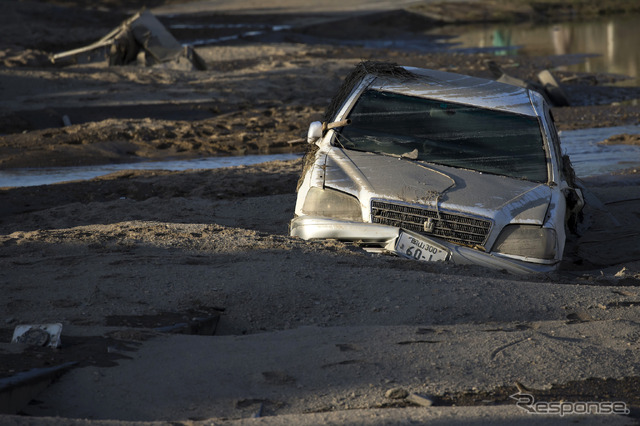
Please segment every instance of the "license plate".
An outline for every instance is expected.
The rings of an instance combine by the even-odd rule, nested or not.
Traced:
[[[400,230],[400,233],[396,243],[395,251],[403,256],[424,261],[446,261],[449,259],[450,253],[447,249],[436,244],[426,239],[414,234],[409,234]]]

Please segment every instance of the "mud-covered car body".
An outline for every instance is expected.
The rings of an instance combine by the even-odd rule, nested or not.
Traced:
[[[325,121],[311,123],[308,140],[313,146],[307,155],[299,186],[294,218],[289,226],[291,235],[307,239],[335,239],[358,242],[367,250],[391,252],[416,259],[478,264],[514,272],[545,272],[555,270],[561,261],[564,247],[566,222],[582,205],[581,192],[573,187],[570,166],[563,160],[556,131],[547,105],[538,93],[489,80],[432,70],[363,63],[348,77],[325,114]]]

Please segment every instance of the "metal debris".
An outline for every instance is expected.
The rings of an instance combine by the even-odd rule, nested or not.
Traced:
[[[125,21],[118,27],[96,42],[84,47],[67,51],[52,55],[51,59],[53,63],[87,63],[107,60],[110,66],[137,64],[143,66],[161,66],[173,69],[194,70],[206,70],[206,65],[203,60],[191,46],[182,46],[150,11],[141,11]]]

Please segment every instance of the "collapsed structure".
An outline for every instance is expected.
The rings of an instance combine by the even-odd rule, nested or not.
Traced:
[[[51,60],[55,63],[71,62],[76,63],[87,63],[107,60],[110,66],[136,64],[143,66],[162,66],[174,69],[197,70],[206,70],[206,65],[204,61],[191,46],[181,44],[162,24],[150,11],[141,11],[132,16],[115,29],[96,42],[86,46],[52,55]]]

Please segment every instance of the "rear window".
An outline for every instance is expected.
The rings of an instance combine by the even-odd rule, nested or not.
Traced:
[[[369,89],[361,95],[349,115],[351,124],[342,128],[337,136],[338,143],[347,149],[401,156],[412,159],[539,182],[547,182],[547,171],[546,156],[538,118],[429,99],[420,98]]]

